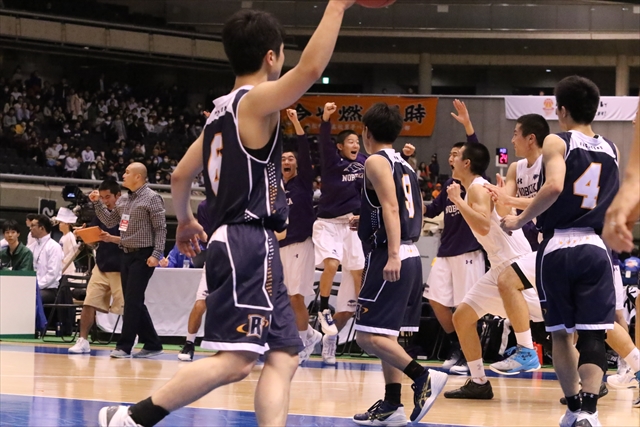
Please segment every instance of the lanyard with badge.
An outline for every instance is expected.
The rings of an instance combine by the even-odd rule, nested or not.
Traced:
[[[130,213],[123,213],[121,217],[121,218],[119,226],[119,231],[124,232],[126,232],[128,228],[130,219]],[[130,196],[127,202],[127,204],[128,212],[132,209],[131,208],[132,201]]]

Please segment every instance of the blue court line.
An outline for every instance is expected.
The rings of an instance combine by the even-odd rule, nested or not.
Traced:
[[[0,394],[0,426],[13,427],[30,426],[34,427],[75,426],[94,427],[98,425],[98,412],[104,406],[112,405],[115,403],[97,401]],[[229,410],[193,408],[183,408],[171,414],[158,424],[159,427],[189,427],[200,426],[249,427],[258,426],[254,412]],[[288,427],[353,427],[357,425],[349,418],[323,417],[308,415],[296,415],[290,414],[287,423]],[[457,427],[450,424],[440,424],[420,423],[411,425],[418,427]]]
[[[91,354],[73,355],[69,355],[67,347],[61,347],[30,345],[16,345],[0,343],[0,351],[25,352],[31,352],[43,354],[50,354],[67,355],[71,357],[109,357],[110,350],[91,350]],[[324,364],[321,360],[316,359],[312,359],[302,363],[301,368],[327,369],[337,369],[377,372],[381,372],[382,368],[380,363],[363,363],[359,361],[348,361],[340,360],[333,366]],[[537,371],[508,376],[508,378],[532,379],[551,380],[557,380],[557,375],[553,372]],[[177,357],[175,353],[166,353],[152,358],[155,360],[165,360],[178,362]],[[485,370],[487,377],[506,377],[492,371],[487,367]],[[436,366],[431,366],[425,365],[431,369],[447,372]],[[208,356],[196,355],[194,360]],[[114,360],[117,364],[120,360]],[[378,359],[371,359],[374,361]]]

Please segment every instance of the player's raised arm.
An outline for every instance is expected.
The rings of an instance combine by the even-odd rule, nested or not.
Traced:
[[[332,55],[344,15],[345,10],[355,3],[355,0],[330,0],[321,21],[302,54],[298,64],[278,80],[266,82],[255,87],[246,97],[244,101],[249,108],[247,110],[258,116],[264,117],[288,107],[302,96],[322,75]]]

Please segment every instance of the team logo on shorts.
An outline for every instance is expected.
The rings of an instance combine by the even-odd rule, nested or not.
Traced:
[[[361,304],[357,303],[356,305],[356,309],[355,316],[357,320],[360,320],[361,315],[366,313],[370,310],[366,307],[365,307]]]
[[[269,321],[263,316],[259,315],[248,315],[248,323],[240,325],[236,328],[237,332],[246,334],[247,337],[252,337],[250,336],[261,338],[263,333],[263,329],[269,325]]]

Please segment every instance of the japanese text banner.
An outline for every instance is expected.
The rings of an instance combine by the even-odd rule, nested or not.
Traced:
[[[507,96],[505,99],[505,114],[507,119],[512,120],[516,120],[521,116],[526,114],[535,113],[540,114],[548,120],[558,120],[556,113],[556,101],[554,96]],[[638,97],[619,97],[601,96],[599,106],[594,121],[632,121],[635,117],[638,104]]]
[[[438,98],[407,97],[401,96],[348,96],[306,95],[289,108],[296,109],[302,128],[308,126],[307,130],[311,135],[319,132],[324,106],[327,102],[335,102],[338,110],[331,116],[332,128],[332,134],[337,134],[344,130],[353,130],[360,135],[363,129],[362,118],[369,108],[380,101],[393,106],[398,106],[404,122],[400,136],[431,136],[435,125]],[[282,122],[285,133],[292,134],[294,129],[283,111]]]

